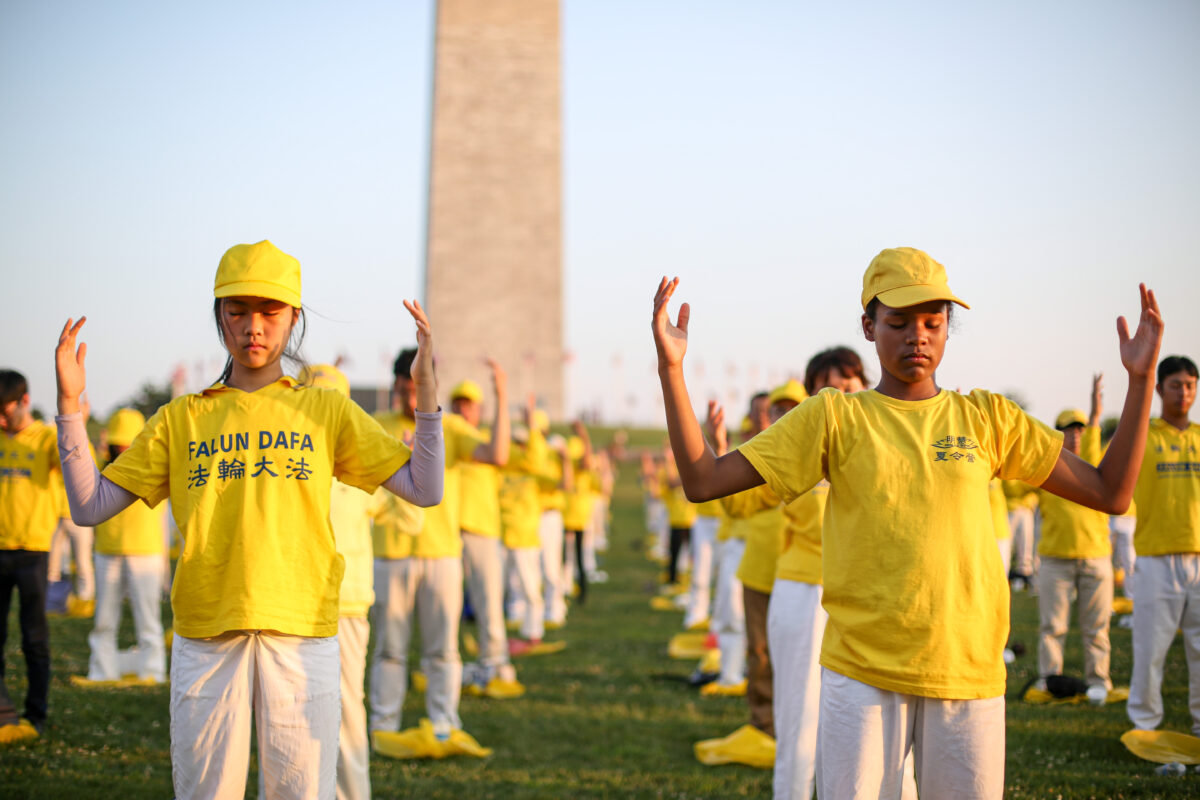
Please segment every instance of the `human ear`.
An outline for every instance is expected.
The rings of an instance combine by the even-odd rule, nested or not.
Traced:
[[[874,326],[874,322],[865,312],[861,317],[861,322],[864,336],[867,341],[875,342]]]

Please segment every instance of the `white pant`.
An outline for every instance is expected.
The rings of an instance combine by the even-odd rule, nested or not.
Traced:
[[[512,594],[511,617],[520,622],[520,637],[529,640],[539,640],[543,638],[545,621],[542,588],[541,550],[537,548],[508,549],[508,565],[510,580],[510,590]]]
[[[996,540],[1002,562],[1003,573],[1006,580],[1011,570],[1013,543],[1011,536]]]
[[[179,798],[244,798],[249,759],[252,713],[257,728],[259,765],[267,798],[332,798],[335,794],[338,732],[340,720],[338,637],[311,638],[261,632],[238,631],[207,639],[173,638],[170,696],[171,750],[175,796]]]
[[[1089,687],[1098,685],[1111,690],[1109,625],[1112,611],[1113,583],[1112,563],[1108,556],[1094,558],[1069,559],[1042,557],[1037,579],[1040,624],[1038,654],[1039,674],[1044,677],[1063,673],[1063,650],[1069,626],[1072,596],[1077,599],[1077,617],[1084,653],[1084,679]]]
[[[128,556],[96,554],[95,563],[97,583],[94,627],[88,638],[90,651],[88,679],[99,681],[114,681],[129,673],[135,674],[138,678],[166,682],[166,659],[161,612],[161,588],[163,560],[160,555],[136,555]],[[129,596],[134,621],[137,646],[125,651],[118,651],[117,634],[121,616],[121,601],[126,592]]]
[[[655,538],[649,554],[654,557],[665,557],[668,551],[669,539],[669,519],[666,505],[661,499],[648,497],[646,501],[646,521],[647,529]]]
[[[545,510],[540,517],[539,534],[541,543],[543,584],[546,622],[561,624],[565,622],[567,612],[566,608],[563,563],[564,557],[563,548],[564,534],[562,512],[557,510]]]
[[[371,795],[369,771],[369,744],[364,693],[364,682],[369,629],[368,619],[364,617],[340,616],[339,629],[341,692],[341,719],[337,765],[337,800],[370,800]]]
[[[711,585],[713,577],[713,565],[717,531],[720,523],[717,517],[697,516],[692,528],[690,548],[693,562],[687,612],[684,619],[684,627],[688,628],[709,618],[710,610]]]
[[[816,775],[819,797],[825,800],[902,797],[911,794],[905,787],[905,763],[911,752],[914,756],[916,784],[924,798],[966,800],[1001,800],[1004,790],[1005,744],[1005,697],[970,700],[946,700],[902,694],[878,689],[822,667],[822,680]]]
[[[94,532],[93,528],[76,525],[70,518],[62,518],[52,538],[49,560],[48,581],[53,582],[59,581],[73,554],[76,566],[76,582],[74,592],[81,600],[93,600],[95,593],[93,566],[93,552]]]
[[[782,579],[776,579],[771,595],[767,623],[768,646],[773,668],[773,705],[776,740],[776,756],[773,782],[775,800],[809,800],[813,795],[821,681],[819,658],[827,615],[821,606],[822,586]]]
[[[1192,714],[1192,733],[1200,736],[1200,553],[1188,553],[1157,556],[1138,556],[1135,567],[1136,573],[1133,620],[1133,663],[1127,711],[1130,720],[1137,729],[1155,729],[1163,721],[1163,707],[1161,691],[1164,661],[1177,629],[1181,629],[1189,677],[1189,707]]]
[[[408,654],[414,617],[418,619],[421,630],[421,668],[427,677],[426,702],[427,716],[439,732],[462,728],[458,710],[461,691],[462,665],[458,647],[458,631],[462,608],[462,560],[457,557],[431,559],[414,557],[406,559],[374,559],[375,602],[373,609],[376,643],[372,658],[370,698],[370,730],[399,731],[408,680]]]
[[[488,678],[492,677],[497,668],[509,662],[503,604],[504,587],[503,583],[504,549],[499,540],[463,531],[463,563],[467,586],[475,616],[479,642],[479,661],[488,671]]]
[[[722,685],[738,684],[745,676],[746,645],[743,594],[742,584],[736,576],[745,548],[745,540],[731,538],[717,544],[717,573],[716,592],[710,628],[717,635],[721,658],[721,674],[719,680]]]
[[[1034,514],[1031,508],[1019,507],[1009,511],[1009,521],[1012,537],[1011,571],[1024,576],[1033,576],[1035,552],[1034,547]]]
[[[1132,598],[1135,579],[1134,574],[1137,557],[1133,543],[1133,537],[1136,526],[1136,519],[1132,517],[1124,517],[1112,516],[1110,520],[1110,538],[1113,551],[1113,557],[1114,567],[1122,569],[1124,573],[1123,595]]]

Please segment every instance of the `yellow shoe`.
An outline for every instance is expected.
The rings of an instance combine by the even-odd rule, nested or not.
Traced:
[[[686,628],[687,631],[694,632],[698,632],[700,631],[707,632],[710,626],[710,620],[706,618],[693,623]]]
[[[1109,690],[1105,704],[1108,704],[1127,701],[1129,696],[1129,687],[1114,687]]]
[[[719,648],[714,648],[706,651],[701,658],[697,668],[698,671],[704,673],[720,673],[721,654]]]
[[[479,646],[475,637],[469,632],[464,632],[462,636],[463,651],[473,658],[478,657],[479,651]]]
[[[736,763],[763,769],[770,769],[774,767],[776,744],[773,738],[748,724],[743,726],[724,738],[700,741],[693,746],[697,760],[706,765],[716,765],[730,763]]]
[[[700,694],[703,697],[745,697],[747,690],[747,681],[744,679],[738,683],[730,685],[721,684],[716,680],[701,687]]]
[[[552,621],[548,620],[544,622],[544,630],[559,630],[565,627],[565,621]]]
[[[704,656],[706,652],[710,649],[708,640],[709,634],[705,632],[686,632],[674,635],[671,639],[668,646],[668,653],[671,658],[680,659],[696,659]]]
[[[399,732],[379,731],[372,732],[372,748],[377,754],[391,758],[402,759],[432,758],[439,759],[457,755],[466,755],[483,758],[492,754],[492,750],[481,746],[473,737],[461,730],[452,730],[446,739],[439,740],[435,735],[432,724],[428,719],[422,719],[418,727]]]
[[[67,598],[67,611],[66,616],[73,618],[91,618],[94,614],[94,600],[83,600],[72,594]]]
[[[1133,613],[1133,601],[1131,598],[1122,596],[1114,596],[1112,604],[1112,614],[1117,615],[1124,615]]]
[[[410,684],[414,692],[424,693],[427,688],[427,678],[424,673],[417,671],[413,671],[410,676]]]
[[[523,684],[516,680],[506,680],[494,676],[482,690],[481,694],[493,699],[513,699],[525,695],[526,689]]]
[[[661,596],[656,596],[651,598],[650,605],[653,610],[660,611],[676,611],[680,610],[669,597]]]
[[[78,688],[93,689],[116,689],[138,687],[151,687],[160,685],[159,681],[149,677],[141,678],[132,673],[127,674],[116,680],[93,680],[84,676],[76,675],[70,676],[70,684]]]
[[[1140,758],[1157,763],[1177,763],[1193,765],[1200,764],[1200,738],[1191,735],[1170,731],[1133,729],[1120,736],[1121,742],[1133,753]]]
[[[1023,697],[1024,701],[1034,704],[1050,704],[1055,698],[1051,693],[1035,686],[1031,686],[1026,691]]]
[[[18,723],[0,726],[0,744],[6,744],[39,738],[40,733],[27,719],[22,718]]]

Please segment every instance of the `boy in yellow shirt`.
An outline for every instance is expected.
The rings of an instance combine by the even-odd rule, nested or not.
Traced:
[[[965,304],[950,291],[943,266],[918,249],[884,249],[870,264],[863,278],[861,323],[865,338],[875,344],[882,374],[876,390],[847,395],[827,388],[736,451],[718,458],[707,448],[689,402],[682,365],[691,310],[685,303],[671,325],[666,307],[679,282],[662,278],[654,301],[653,328],[668,426],[684,487],[695,502],[767,484],[788,503],[824,478],[831,484],[822,536],[823,605],[829,617],[822,644],[821,726],[818,736],[818,794],[826,800],[872,795],[899,796],[906,755],[915,752],[917,785],[927,797],[999,798],[1003,795],[1005,666],[1001,656],[1008,627],[1008,596],[996,547],[987,488],[992,476],[1021,479],[1083,504],[1118,513],[1129,504],[1143,447],[1162,323],[1153,294],[1141,286],[1141,321],[1133,338],[1123,317],[1118,322],[1120,352],[1131,381],[1121,422],[1107,455],[1097,469],[1061,449],[1061,437],[1001,396],[978,390],[967,396],[939,389],[934,375],[945,351],[950,303]]]
[[[1189,676],[1189,706],[1192,717],[1192,733],[1200,736],[1200,426],[1188,419],[1197,391],[1197,365],[1187,356],[1169,356],[1158,365],[1156,390],[1161,400],[1161,416],[1149,423],[1148,439],[1135,494],[1137,517],[1134,543],[1137,554],[1135,569],[1133,628],[1133,666],[1127,712],[1136,729],[1155,729],[1163,720],[1161,689],[1164,659],[1177,630],[1182,629]]]
[[[12,592],[16,589],[20,606],[21,648],[26,662],[28,682],[24,717],[37,733],[43,730],[47,714],[50,673],[49,633],[46,615],[48,551],[60,517],[54,479],[60,466],[54,443],[55,429],[32,417],[27,381],[22,373],[3,368],[0,372],[0,497],[0,681],[4,674],[4,650]]]
[[[1103,706],[1112,685],[1109,673],[1110,653],[1109,628],[1112,606],[1113,576],[1107,515],[1044,491],[1039,491],[1039,505],[1042,517],[1042,530],[1039,548],[1040,564],[1037,577],[1040,626],[1038,653],[1039,680],[1034,687],[1044,692],[1046,678],[1063,672],[1063,649],[1069,624],[1071,599],[1075,597],[1084,653],[1084,675],[1089,702]],[[1097,375],[1093,382],[1090,416],[1086,417],[1077,409],[1064,410],[1055,421],[1055,428],[1064,434],[1063,449],[1074,454],[1090,464],[1099,464],[1101,456],[1099,421],[1102,407],[1101,376]]]

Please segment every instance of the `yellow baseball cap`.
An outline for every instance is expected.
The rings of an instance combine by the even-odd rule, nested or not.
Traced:
[[[301,305],[301,277],[299,260],[284,253],[267,240],[254,244],[241,244],[231,247],[222,257],[215,277],[214,296],[220,298],[235,296],[251,296],[278,300],[298,309]]]
[[[803,385],[798,381],[790,378],[787,382],[771,391],[768,397],[768,404],[773,405],[778,402],[791,400],[798,404],[808,398],[808,394]]]
[[[457,384],[452,390],[450,396],[450,400],[459,399],[465,399],[477,403],[481,403],[483,399],[483,392],[479,385],[472,380],[466,379]]]
[[[349,382],[345,375],[336,367],[330,364],[306,365],[301,371],[299,377],[300,383],[316,387],[333,389],[348,397],[350,393]]]
[[[944,300],[953,302],[965,308],[970,306],[951,292],[944,267],[924,252],[913,248],[902,247],[883,250],[872,260],[863,277],[862,305],[865,310],[872,299],[878,298],[882,304],[895,308],[903,308],[934,300]]]
[[[122,446],[130,446],[145,425],[145,419],[142,413],[133,408],[120,408],[110,416],[106,426],[108,444]]]
[[[1088,421],[1083,411],[1078,409],[1068,409],[1061,412],[1057,417],[1055,423],[1055,429],[1062,430],[1075,424],[1086,426]]]

